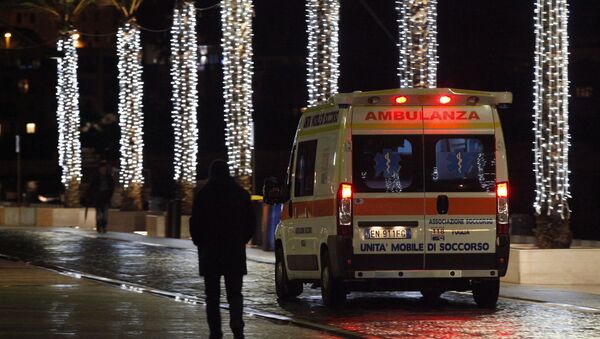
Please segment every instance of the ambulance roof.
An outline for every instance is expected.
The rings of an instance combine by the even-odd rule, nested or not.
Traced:
[[[445,88],[401,88],[397,89],[392,89],[376,91],[366,91],[368,92],[357,91],[350,93],[337,93],[328,100],[328,104],[367,104],[369,98],[378,97],[398,96],[403,95],[408,97],[413,96],[425,96],[448,95],[459,97],[478,97],[477,104],[489,104],[493,105],[504,104],[508,104],[512,103],[512,92],[492,92],[468,90],[461,89]]]

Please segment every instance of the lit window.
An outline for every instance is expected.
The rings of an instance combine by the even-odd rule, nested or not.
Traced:
[[[26,126],[26,130],[27,134],[35,134],[36,132],[36,124],[34,123],[27,123]]]

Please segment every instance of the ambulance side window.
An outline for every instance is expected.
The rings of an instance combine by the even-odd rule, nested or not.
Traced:
[[[309,141],[301,142],[298,145],[295,166],[295,172],[294,195],[296,197],[309,196],[313,195],[314,189],[314,175],[316,155],[317,145],[317,140],[313,140]]]

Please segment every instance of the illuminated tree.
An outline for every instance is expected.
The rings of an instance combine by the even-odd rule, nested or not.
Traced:
[[[570,212],[568,202],[570,197],[569,184],[568,152],[569,148],[568,99],[569,82],[568,77],[568,6],[566,0],[536,0],[534,20],[536,41],[535,46],[534,87],[534,130],[535,134],[534,149],[534,170],[536,178],[536,197],[534,203],[536,214],[536,226],[535,233],[538,246],[544,248],[560,248],[569,247],[571,242],[571,233],[569,229]]]
[[[308,40],[307,74],[308,96],[308,105],[311,106],[325,101],[330,97],[338,92],[339,66],[338,38],[339,32],[339,15],[340,7],[339,0],[307,0],[306,5],[306,16]]]
[[[197,67],[196,9],[193,1],[184,1],[177,3],[174,13],[171,34],[171,70],[173,93],[173,106],[172,115],[175,140],[174,169],[174,179],[179,187],[178,188],[182,201],[182,213],[191,215],[194,189],[196,183],[198,143],[198,128],[197,117],[198,97],[197,84],[198,80]]]
[[[252,160],[254,144],[252,91],[253,63],[252,58],[253,54],[252,47],[252,18],[253,8],[251,0],[222,0],[221,5],[221,16],[223,35],[222,39],[224,80],[224,96],[225,134],[229,165],[232,176],[236,177],[245,189],[251,191]]]
[[[120,148],[120,165],[119,180],[124,189],[121,210],[142,210],[142,189],[144,181],[143,172],[143,120],[142,101],[143,91],[140,38],[140,30],[133,16],[141,4],[142,0],[112,0],[113,4],[122,12],[125,18],[124,24],[117,31],[117,46],[119,81],[119,99],[118,110],[121,133]]]
[[[6,1],[1,7],[34,9],[50,14],[58,21],[59,31],[57,42],[57,50],[59,54],[57,61],[57,86],[56,90],[58,131],[59,137],[58,143],[59,165],[62,171],[61,180],[65,188],[65,207],[79,207],[80,196],[79,191],[82,175],[81,166],[81,148],[79,126],[80,121],[78,80],[77,76],[78,60],[76,46],[79,35],[76,29],[72,26],[73,18],[81,13],[85,8],[95,1],[93,0],[64,0],[60,1],[44,0],[33,0],[29,1]]]
[[[398,68],[401,88],[419,87],[424,88],[436,88],[437,82],[437,0],[396,0],[396,9],[398,13],[400,59]]]

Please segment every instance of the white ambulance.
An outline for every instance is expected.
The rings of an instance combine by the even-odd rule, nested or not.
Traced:
[[[440,88],[435,89],[403,89],[337,94],[324,104],[306,109],[301,117],[292,149],[287,179],[282,185],[272,178],[265,182],[264,193],[266,203],[283,203],[282,218],[275,235],[276,266],[275,281],[277,296],[281,299],[294,298],[303,292],[303,282],[321,285],[323,303],[330,307],[343,303],[350,291],[419,290],[426,300],[434,300],[447,290],[465,291],[472,290],[475,301],[480,307],[495,307],[499,291],[499,277],[505,275],[509,257],[508,178],[505,147],[497,106],[513,102],[510,92],[488,92]]]

